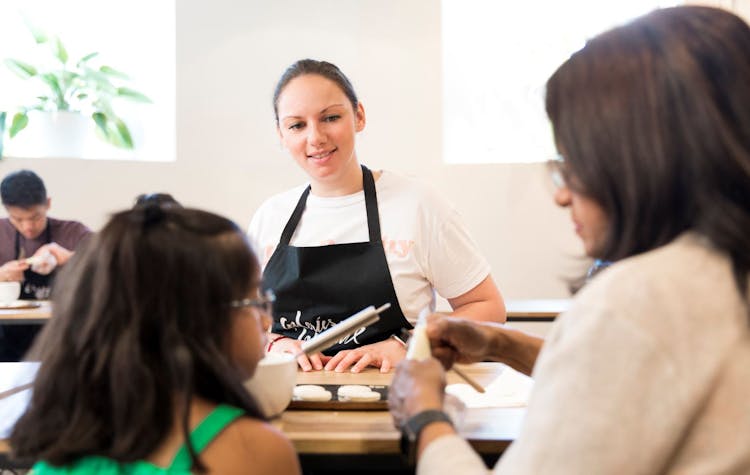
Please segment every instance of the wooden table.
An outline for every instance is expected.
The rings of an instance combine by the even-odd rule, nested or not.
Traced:
[[[393,425],[392,419],[388,410],[360,411],[309,410],[288,410],[270,422],[286,434],[294,445],[306,470],[329,467],[332,462],[343,471],[348,467],[356,471],[356,467],[380,467],[384,470],[403,470],[405,466],[399,451],[399,433]],[[485,408],[481,409],[467,409],[460,432],[475,449],[492,461],[519,435],[526,408]],[[18,387],[29,384],[36,370],[36,363],[0,363],[0,439],[7,436],[14,421],[22,412],[30,395],[30,389]],[[297,384],[357,384],[388,385],[394,373],[381,374],[377,369],[371,368],[359,374],[326,372],[298,373]],[[497,377],[504,368],[500,363],[481,363],[462,367],[481,384],[487,385]],[[0,455],[7,455],[9,448],[6,441],[0,440]],[[463,382],[452,373],[448,373],[448,383]]]
[[[508,319],[512,321],[535,320],[552,320],[559,314],[567,310],[570,304],[570,299],[510,299],[505,302],[507,310]],[[0,309],[0,324],[25,323],[44,323],[51,317],[51,305],[49,301],[42,301],[42,306],[34,309]]]
[[[288,410],[272,422],[292,440],[299,454],[398,454],[400,433],[394,426],[390,414],[386,411],[337,411]],[[479,451],[491,454],[500,454],[517,437],[526,408],[467,409],[460,433]],[[373,367],[359,374],[347,373],[321,372],[298,373],[297,384],[356,384],[389,385],[394,373],[381,374]],[[480,363],[461,367],[481,384],[487,385],[499,375],[504,366],[498,363]],[[448,372],[448,383],[463,383],[454,373]]]
[[[40,301],[41,305],[40,307],[27,309],[0,309],[0,324],[44,324],[51,316],[51,303],[48,301]]]
[[[561,313],[567,311],[571,303],[571,299],[530,299],[524,300],[510,299],[505,301],[508,321],[552,321]]]
[[[288,410],[272,421],[293,443],[306,473],[329,473],[332,467],[337,467],[335,473],[414,473],[406,465],[399,448],[400,432],[395,428],[389,411],[336,411]],[[466,409],[460,432],[491,466],[520,432],[526,408],[510,408]],[[381,374],[377,369],[371,368],[359,374],[324,372],[298,373],[297,384],[352,384],[389,385],[394,373]],[[486,386],[498,376],[505,366],[498,363],[480,363],[461,367],[481,384]],[[449,384],[464,382],[450,371],[447,376]]]

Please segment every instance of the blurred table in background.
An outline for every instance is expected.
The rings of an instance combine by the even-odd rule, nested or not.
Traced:
[[[51,317],[52,307],[50,301],[29,301],[30,304],[39,304],[39,306],[32,308],[0,308],[0,324],[4,325],[15,324],[38,324],[43,325]]]
[[[570,304],[571,299],[510,299],[505,301],[509,321],[552,321],[559,314],[567,310]],[[52,307],[50,301],[39,301],[41,305],[37,308],[23,309],[0,309],[0,324],[12,324],[45,323],[51,316]]]
[[[565,312],[569,308],[571,299],[509,299],[505,301],[507,313],[507,326],[529,333],[543,337],[545,337],[551,328],[556,317],[561,313]]]
[[[505,301],[508,321],[552,321],[561,313],[565,312],[569,308],[571,299],[510,299]]]

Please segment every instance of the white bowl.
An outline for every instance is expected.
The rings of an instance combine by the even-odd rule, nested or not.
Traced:
[[[296,382],[297,368],[297,362],[293,355],[281,353],[268,353],[259,363],[252,378],[245,382],[245,386],[253,396],[263,414],[267,417],[273,417],[282,413],[290,403]]]
[[[21,290],[20,282],[0,282],[0,304],[9,304],[15,301],[19,298]]]

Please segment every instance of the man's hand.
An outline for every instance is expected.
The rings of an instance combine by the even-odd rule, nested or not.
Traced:
[[[4,263],[0,268],[0,280],[5,281],[15,281],[20,282],[24,280],[24,271],[29,268],[29,264],[24,260],[14,260]]]
[[[66,264],[70,258],[74,255],[74,252],[65,248],[61,246],[55,242],[40,247],[34,255],[36,256],[42,254],[46,253],[50,253],[56,260],[58,265],[62,266]]]

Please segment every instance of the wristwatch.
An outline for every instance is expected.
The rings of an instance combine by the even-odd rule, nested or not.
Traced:
[[[416,414],[407,420],[401,428],[400,448],[402,453],[406,458],[409,466],[416,466],[416,461],[417,445],[420,433],[429,424],[436,422],[446,422],[453,425],[449,416],[444,412],[440,410],[426,410]]]

